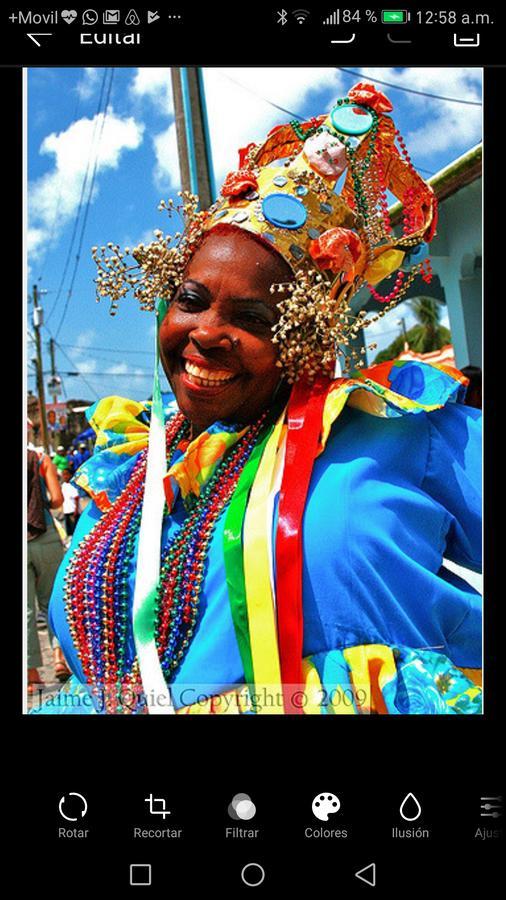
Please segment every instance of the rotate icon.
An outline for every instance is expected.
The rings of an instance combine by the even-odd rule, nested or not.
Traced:
[[[61,817],[67,821],[76,822],[85,817],[87,813],[88,807],[87,800],[82,794],[74,792],[70,792],[64,795],[60,798],[58,809]],[[69,798],[77,798],[77,800],[72,800]]]

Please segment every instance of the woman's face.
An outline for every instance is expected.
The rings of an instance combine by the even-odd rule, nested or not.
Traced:
[[[195,253],[188,267],[183,283],[176,292],[160,329],[160,351],[163,366],[181,410],[194,426],[194,436],[217,420],[247,422],[256,420],[267,406],[280,379],[280,368],[276,366],[276,350],[272,340],[272,328],[279,316],[276,305],[281,295],[270,293],[270,285],[290,279],[290,269],[283,260],[243,233],[209,234]]]

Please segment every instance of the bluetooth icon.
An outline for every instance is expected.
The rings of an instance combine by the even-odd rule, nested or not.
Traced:
[[[283,10],[278,10],[277,13],[278,17],[277,24],[284,25],[287,23],[288,18],[288,14],[286,10],[282,9]]]

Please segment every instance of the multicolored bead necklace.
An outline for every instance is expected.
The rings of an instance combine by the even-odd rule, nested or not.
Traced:
[[[113,505],[77,547],[65,575],[65,605],[70,632],[79,657],[85,678],[96,698],[108,713],[145,712],[139,670],[134,649],[128,579],[141,517],[146,469],[147,451],[142,451],[125,488]],[[238,480],[264,425],[266,412],[246,432],[223,458],[212,477],[202,490],[179,532],[170,541],[164,552],[156,606],[156,638],[162,669],[168,682],[183,660],[192,639],[197,620],[206,559],[212,535],[220,514],[230,500]],[[170,420],[166,429],[167,455],[169,466],[175,453],[189,433],[190,424],[180,412]]]

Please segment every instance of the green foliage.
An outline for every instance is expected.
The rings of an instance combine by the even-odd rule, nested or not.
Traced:
[[[433,297],[421,296],[412,299],[409,304],[419,323],[408,330],[405,337],[401,334],[386,348],[375,357],[374,364],[378,364],[382,362],[396,358],[403,350],[405,341],[407,341],[410,350],[416,353],[429,353],[440,349],[447,344],[451,343],[451,334],[448,328],[439,324],[441,313],[441,303]]]

